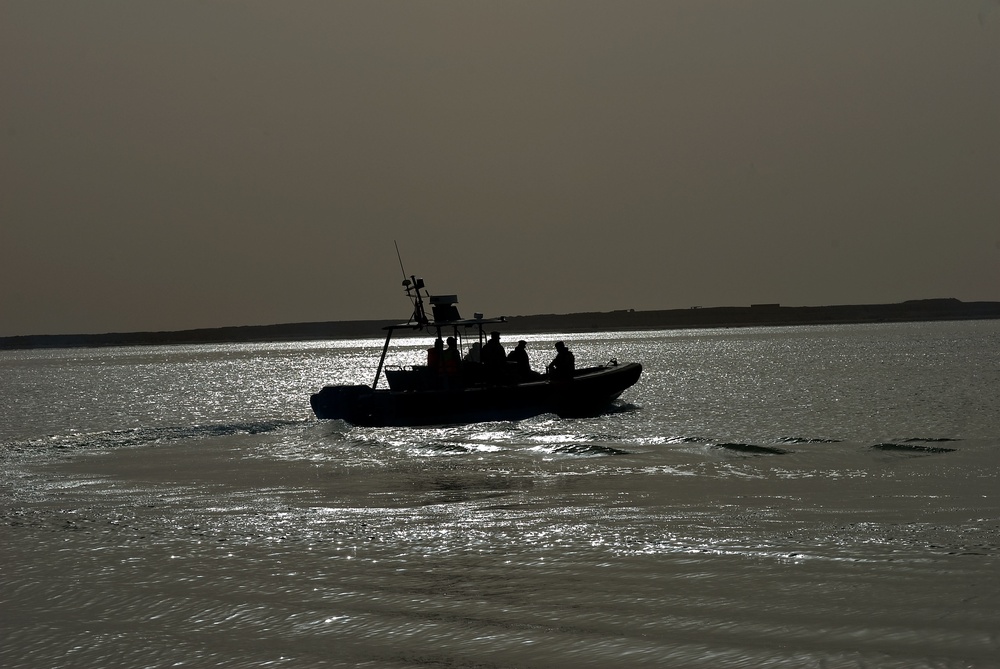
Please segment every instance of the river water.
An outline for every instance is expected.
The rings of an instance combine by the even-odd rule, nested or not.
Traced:
[[[982,321],[524,336],[536,369],[550,360],[555,339],[567,341],[581,366],[617,359],[644,363],[644,377],[603,417],[571,421],[544,416],[522,422],[419,429],[361,428],[312,418],[307,396],[326,383],[371,383],[382,340],[0,352],[0,667],[999,667],[1000,649],[1000,321]],[[390,364],[418,363],[429,341],[412,340],[391,351]]]

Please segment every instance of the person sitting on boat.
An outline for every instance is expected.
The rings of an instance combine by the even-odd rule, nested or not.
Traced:
[[[506,367],[507,355],[500,341],[500,333],[496,331],[492,331],[488,342],[483,346],[481,354],[481,359],[486,371],[487,375],[495,378],[503,374]]]
[[[572,379],[575,368],[575,359],[573,353],[565,346],[564,342],[560,341],[555,344],[557,355],[547,367],[547,371],[553,379],[567,380]]]
[[[507,362],[513,369],[519,379],[528,379],[536,375],[531,369],[530,362],[526,349],[526,341],[520,340],[517,345],[507,356]]]
[[[456,381],[461,373],[461,355],[457,345],[456,337],[448,337],[447,340],[448,347],[442,352],[442,367],[444,375],[451,381]]]

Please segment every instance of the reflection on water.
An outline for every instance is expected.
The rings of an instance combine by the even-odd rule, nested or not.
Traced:
[[[1000,653],[997,568],[1000,561],[997,408],[998,340],[996,323],[595,335],[573,344],[579,358],[642,358],[648,373],[615,413],[593,419],[563,421],[545,416],[522,422],[419,429],[364,429],[313,420],[304,408],[308,393],[372,345],[228,347],[82,352],[31,352],[24,361],[4,359],[5,387],[55,398],[49,405],[27,404],[0,388],[8,413],[2,449],[0,567],[3,667],[279,666],[298,667],[757,667],[991,667]],[[130,404],[129,397],[159,388],[158,401]],[[12,405],[28,412],[15,426],[8,415]],[[247,386],[225,393],[235,377]],[[942,390],[931,403],[926,388]]]
[[[191,443],[118,449],[35,468],[29,482],[41,501],[8,511],[3,584],[10,603],[46,624],[15,624],[4,666],[125,666],[161,666],[183,660],[201,665],[376,666],[473,666],[486,657],[499,666],[603,666],[626,659],[633,666],[856,666],[932,666],[931,658],[949,658],[967,666],[989,666],[998,649],[995,572],[1000,552],[1000,517],[993,483],[997,474],[995,443],[953,442],[955,449],[913,459],[852,442],[787,445],[763,454],[698,442],[630,445],[616,454],[568,454],[508,435],[504,451],[451,453],[351,439],[360,435],[315,424],[284,426],[267,435],[229,434]],[[305,442],[313,444],[311,458],[292,455]]]

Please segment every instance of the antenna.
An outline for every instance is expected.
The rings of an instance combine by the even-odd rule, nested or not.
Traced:
[[[425,313],[422,296],[420,291],[425,288],[423,280],[411,275],[408,279],[404,268],[399,250],[398,243],[394,239],[394,244],[403,278],[402,284],[414,307],[414,312],[410,319],[417,322],[419,325],[424,326],[428,323],[428,319]]]
[[[399,262],[400,267],[403,277],[404,281],[404,285],[407,278],[406,275],[401,258],[400,252],[398,247],[398,243],[394,239],[394,244]]]

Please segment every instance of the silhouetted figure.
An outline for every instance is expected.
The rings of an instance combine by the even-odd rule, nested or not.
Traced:
[[[530,361],[526,349],[526,341],[520,340],[515,348],[508,354],[507,359],[508,365],[511,366],[519,379],[525,379],[530,378],[534,375],[530,367]]]
[[[547,371],[553,379],[565,380],[572,379],[575,368],[575,359],[573,354],[565,345],[561,340],[554,345],[557,351],[557,355],[547,367]]]
[[[495,378],[503,374],[506,366],[506,362],[507,358],[506,353],[500,341],[500,333],[495,331],[491,333],[490,338],[483,347],[481,353],[481,359],[488,376]]]
[[[444,345],[441,338],[437,338],[434,343],[433,347],[427,350],[427,367],[433,374],[437,375],[443,373],[443,361]]]
[[[457,342],[455,337],[448,337],[447,342],[449,347],[442,352],[442,364],[444,375],[453,383],[457,382],[461,372],[461,354],[457,347]]]

